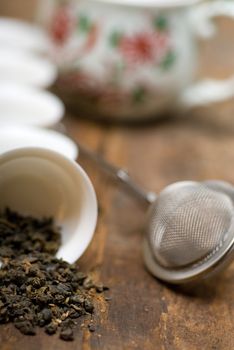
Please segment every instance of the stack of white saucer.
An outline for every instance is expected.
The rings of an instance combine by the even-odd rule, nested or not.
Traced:
[[[78,149],[76,144],[66,136],[50,129],[60,122],[64,115],[64,105],[56,96],[46,90],[53,84],[57,77],[57,68],[46,57],[48,46],[47,38],[41,29],[33,25],[21,21],[0,17],[0,154],[10,150],[25,147],[41,147],[54,150],[61,153],[71,159],[76,159],[78,155]]]
[[[97,218],[97,200],[92,184],[84,170],[75,161],[78,155],[77,145],[68,137],[55,131],[64,115],[64,105],[58,98],[47,90],[54,82],[57,76],[56,67],[46,58],[47,44],[46,37],[40,29],[26,23],[0,17],[0,211],[7,207],[24,215],[30,215],[36,217],[53,217],[56,223],[61,229],[61,245],[56,256],[72,263],[77,260],[87,248],[94,234]]]

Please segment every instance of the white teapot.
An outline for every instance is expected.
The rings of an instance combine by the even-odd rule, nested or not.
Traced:
[[[43,0],[40,5],[39,16],[50,37],[50,55],[58,66],[60,74],[57,83],[57,90],[69,104],[83,112],[111,120],[155,118],[165,112],[221,101],[234,95],[234,77],[224,81],[206,80],[194,83],[194,79],[198,64],[197,40],[198,36],[209,37],[215,32],[214,24],[210,21],[214,16],[223,15],[234,17],[234,3],[230,1],[215,1],[198,5],[199,0],[72,0],[68,1],[48,0]]]

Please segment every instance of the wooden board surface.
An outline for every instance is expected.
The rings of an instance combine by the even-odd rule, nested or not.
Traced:
[[[152,277],[145,269],[142,258],[141,246],[145,215],[145,210],[131,197],[114,185],[104,174],[85,157],[81,157],[79,161],[86,170],[93,181],[99,201],[100,211],[97,230],[91,245],[79,263],[83,269],[92,271],[95,277],[110,286],[111,301],[106,302],[102,296],[97,298],[94,319],[97,332],[90,334],[85,325],[77,324],[75,342],[65,343],[56,336],[49,337],[40,330],[35,337],[27,337],[22,335],[10,325],[0,327],[0,350],[40,350],[44,349],[69,350],[195,350],[234,349],[234,263],[220,277],[213,281],[184,293],[175,288],[169,288]],[[102,154],[110,162],[128,169],[136,182],[147,189],[159,191],[166,185],[179,180],[203,180],[217,177],[234,183],[234,100],[215,107],[197,110],[184,118],[131,128],[100,125],[67,115],[65,122],[72,136],[78,141]],[[230,71],[234,71],[234,45],[229,44],[234,32],[234,27],[230,22],[220,21],[222,33],[209,43],[202,45],[202,65],[201,74],[215,74],[219,77],[226,77]],[[216,63],[212,58],[215,49]]]

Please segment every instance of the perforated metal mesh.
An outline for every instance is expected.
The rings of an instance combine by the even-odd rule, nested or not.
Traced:
[[[161,193],[152,208],[149,220],[148,236],[155,258],[162,266],[169,267],[180,267],[197,262],[212,252],[220,243],[228,233],[231,223],[233,215],[233,206],[232,202],[228,196],[220,192],[210,189],[203,184],[190,182],[191,183],[178,183],[170,186]]]

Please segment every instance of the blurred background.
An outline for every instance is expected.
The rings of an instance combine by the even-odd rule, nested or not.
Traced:
[[[6,1],[2,0],[0,2],[0,12],[1,16],[9,16],[16,17],[28,20],[33,20],[35,11],[38,4],[38,0],[24,0],[18,1],[10,0]]]
[[[196,75],[197,79],[208,77],[223,79],[229,77],[234,71],[234,43],[233,39],[234,31],[234,21],[221,16],[214,20],[218,28],[216,35],[209,40],[200,40],[196,43],[199,45],[199,63]],[[228,101],[206,107],[202,107],[202,116],[200,112],[200,108],[190,111],[191,116],[195,113],[197,120],[201,119],[201,123],[205,120],[211,120],[211,122],[217,124],[221,127],[228,125],[228,127],[232,127],[234,108],[234,99],[232,98]],[[34,20],[39,1],[37,0],[23,0],[19,1],[9,0],[8,1],[0,0],[0,16],[10,16],[23,19],[30,21]],[[211,0],[204,2],[213,2]],[[76,110],[74,114],[78,114]]]

